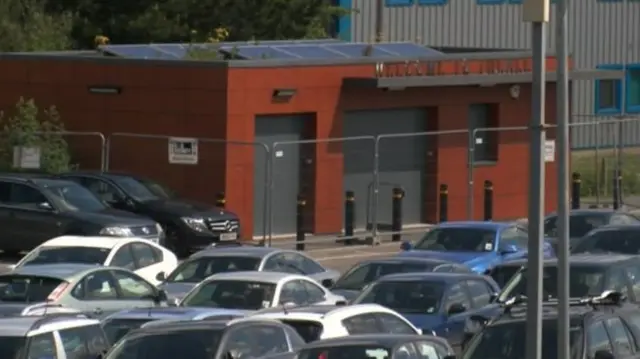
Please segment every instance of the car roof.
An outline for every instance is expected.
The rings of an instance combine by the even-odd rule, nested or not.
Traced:
[[[482,221],[453,221],[441,223],[431,228],[439,228],[473,228],[484,229],[497,230],[513,226],[518,224],[515,222],[504,222]]]
[[[205,249],[195,253],[190,256],[189,259],[207,257],[213,257],[230,256],[241,257],[262,258],[272,253],[283,251],[281,249],[270,247],[239,246],[237,247],[214,247]]]
[[[116,319],[170,319],[193,318],[204,318],[212,316],[223,316],[227,315],[232,316],[241,316],[246,315],[247,311],[220,308],[180,307],[152,307],[150,308],[138,308],[126,309],[115,313],[103,319],[103,322]]]
[[[420,264],[429,265],[452,264],[456,264],[458,263],[446,260],[437,258],[431,258],[409,257],[399,257],[395,256],[393,257],[389,257],[372,259],[359,262],[357,265],[370,264],[378,263],[379,264]]]
[[[595,228],[592,233],[600,232],[605,231],[609,231],[626,230],[624,231],[633,230],[640,230],[640,224],[608,224]]]
[[[400,273],[387,275],[378,279],[378,282],[403,281],[437,281],[448,282],[469,279],[473,279],[484,278],[481,275],[473,273],[461,273],[439,272],[413,272],[411,273]]]
[[[57,264],[38,264],[23,266],[15,269],[11,272],[0,274],[0,276],[16,275],[37,276],[53,278],[65,280],[90,271],[100,268],[106,268],[102,266],[92,264],[61,263]]]
[[[60,236],[49,240],[41,244],[42,247],[81,247],[96,248],[111,249],[122,243],[126,243],[135,240],[139,240],[143,241],[145,240],[140,238],[126,237],[98,236]]]
[[[111,171],[107,172],[97,171],[85,170],[87,171],[78,171],[68,172],[59,174],[63,176],[68,175],[79,175],[96,176],[105,177],[103,178],[113,179],[117,177],[130,177],[136,179],[144,179],[144,177],[130,173],[124,172]]]
[[[130,337],[142,336],[186,330],[207,330],[224,330],[232,325],[251,326],[257,323],[269,323],[282,324],[278,322],[279,321],[260,318],[254,318],[251,320],[247,320],[240,322],[225,319],[219,320],[215,319],[211,320],[193,321],[166,321],[150,326],[145,326],[133,330],[125,336]]]
[[[276,284],[282,280],[288,278],[306,278],[308,277],[288,273],[278,272],[256,271],[238,271],[234,272],[226,272],[215,274],[205,279],[205,281],[226,280],[235,280],[242,281],[261,282]]]
[[[308,343],[298,350],[309,350],[318,348],[335,347],[353,345],[372,345],[370,346],[381,345],[387,347],[392,347],[401,343],[412,341],[431,341],[441,343],[449,347],[449,345],[445,339],[433,336],[412,334],[390,334],[381,333],[377,334],[371,334],[351,335],[343,337],[338,337],[315,341]]]
[[[586,208],[584,209],[575,209],[571,210],[569,214],[572,215],[576,215],[599,214],[610,214],[618,212],[623,213],[625,212],[619,210],[615,210],[611,208]],[[551,212],[545,217],[553,217],[557,216],[557,212]]]
[[[354,304],[347,306],[325,305],[319,305],[296,307],[287,308],[283,307],[279,307],[269,308],[249,314],[248,317],[236,319],[235,321],[243,321],[249,318],[265,318],[281,320],[302,320],[321,321],[328,317],[334,317],[338,318],[367,313],[378,312],[390,313],[394,311],[378,304]]]
[[[39,329],[42,330],[46,330],[48,326],[54,326],[67,324],[78,324],[75,326],[92,325],[99,324],[98,320],[85,317],[86,316],[75,314],[49,314],[45,316],[20,316],[0,318],[0,336],[8,336],[17,337],[26,336],[31,332]],[[53,331],[55,328],[51,328]]]
[[[585,265],[606,266],[638,257],[633,255],[609,253],[592,254],[588,253],[572,254],[569,259],[571,265],[581,266]],[[527,262],[527,258],[522,258],[520,259],[512,260],[496,265],[496,267],[507,266],[524,266]],[[557,265],[557,258],[545,259],[543,263],[546,266],[553,266]]]
[[[24,173],[0,173],[0,178],[23,181],[28,181],[38,185],[46,186],[50,185],[65,184],[74,183],[68,180],[56,177],[48,174],[42,173],[30,173],[26,172]]]

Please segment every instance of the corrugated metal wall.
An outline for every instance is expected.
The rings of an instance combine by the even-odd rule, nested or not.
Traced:
[[[384,39],[388,41],[411,41],[433,46],[509,49],[530,49],[530,25],[522,22],[522,4],[477,5],[476,0],[451,0],[445,5],[417,5],[417,0],[413,6],[384,7]],[[601,2],[597,0],[570,1],[570,51],[574,59],[576,69],[593,69],[599,64],[619,64],[628,63],[640,63],[640,1],[632,0],[617,2]],[[352,8],[356,10],[351,17],[351,41],[368,42],[375,38],[376,0],[351,0]],[[574,84],[573,110],[575,122],[595,120],[594,109],[594,83],[585,81]],[[590,126],[572,129],[572,141],[574,148],[588,148],[613,146],[616,139],[603,134],[609,126]],[[628,145],[640,145],[640,123],[625,124],[623,142]],[[554,27],[555,6],[552,6],[552,20],[549,27],[548,38],[549,48],[552,52],[555,45]],[[626,31],[626,44],[623,36]]]

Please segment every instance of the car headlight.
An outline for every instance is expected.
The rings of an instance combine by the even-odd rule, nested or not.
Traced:
[[[159,223],[156,223],[156,228],[158,236],[158,238],[162,238],[161,239],[165,237],[164,229],[163,228]]]
[[[130,228],[126,227],[121,227],[115,226],[113,227],[106,227],[102,229],[99,233],[101,235],[107,236],[124,237],[130,237],[134,236]]]
[[[208,231],[208,229],[203,218],[182,217],[181,220],[189,227],[194,230],[199,232],[203,232]]]

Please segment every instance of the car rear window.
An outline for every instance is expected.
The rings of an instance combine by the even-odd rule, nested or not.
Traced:
[[[46,264],[67,263],[92,264],[104,264],[110,252],[109,248],[99,248],[78,246],[66,247],[42,247],[31,253],[23,260],[21,266]]]
[[[294,328],[296,331],[307,343],[319,340],[324,328],[322,324],[318,322],[313,321],[295,320],[281,320],[281,322]]]
[[[60,279],[48,277],[36,276],[12,275],[4,275],[0,277],[0,301],[11,302],[21,302],[25,303],[36,302],[44,302],[53,299],[57,299],[52,297],[60,294],[68,283]]]

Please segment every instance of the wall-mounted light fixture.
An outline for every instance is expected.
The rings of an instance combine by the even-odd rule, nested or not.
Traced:
[[[273,93],[272,94],[272,98],[273,100],[282,102],[283,101],[288,101],[297,93],[297,89],[274,89]]]
[[[121,93],[123,88],[119,87],[109,86],[91,86],[89,87],[88,88],[88,92],[92,94],[108,94],[112,95],[114,94],[116,95]]]

